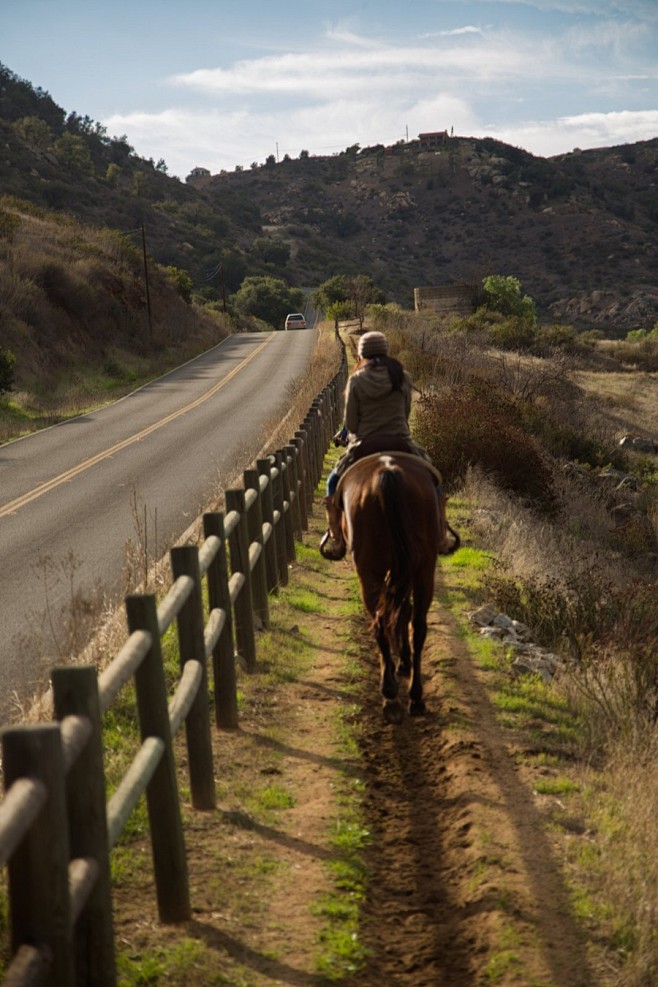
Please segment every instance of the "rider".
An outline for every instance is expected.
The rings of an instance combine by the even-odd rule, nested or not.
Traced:
[[[336,547],[327,552],[328,557],[343,558],[346,549],[340,526],[340,510],[334,496],[339,478],[357,457],[356,450],[365,439],[376,434],[384,436],[421,455],[427,455],[413,443],[408,423],[411,406],[412,380],[398,360],[388,355],[388,343],[382,332],[370,331],[360,337],[358,348],[359,361],[347,384],[345,395],[344,426],[335,438],[336,444],[347,444],[347,450],[327,477],[327,495],[324,501],[327,513],[329,537]]]

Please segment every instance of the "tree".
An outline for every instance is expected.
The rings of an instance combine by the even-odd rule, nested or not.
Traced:
[[[108,164],[105,179],[108,185],[112,187],[116,187],[118,183],[121,172],[121,168],[116,163],[112,162]]]
[[[235,306],[246,314],[250,314],[274,327],[283,327],[286,314],[292,311],[302,310],[304,303],[304,293],[299,289],[289,287],[284,280],[268,276],[250,276],[245,279],[234,297]]]
[[[376,287],[371,277],[366,275],[359,275],[346,279],[348,298],[352,303],[355,317],[359,320],[360,327],[362,330],[365,318],[367,306],[372,303],[382,303],[386,300],[384,293]]]
[[[352,277],[345,275],[335,275],[319,286],[311,296],[311,301],[314,307],[326,313],[328,317],[337,320],[335,315],[330,314],[330,309],[342,313],[337,317],[342,320],[352,317],[358,319],[362,329],[365,317],[367,306],[374,303],[384,303],[386,299],[382,290],[376,287],[371,277],[366,275],[359,275]],[[344,306],[338,310],[332,309],[336,305]]]
[[[53,132],[47,123],[38,117],[33,116],[29,116],[17,121],[13,125],[15,130],[23,140],[30,144],[45,150],[49,148],[52,144],[53,138]]]
[[[325,314],[327,318],[333,320],[336,333],[338,332],[338,326],[339,322],[349,320],[353,314],[352,302],[347,301],[336,301],[330,304],[326,309]]]
[[[93,164],[89,148],[84,138],[70,133],[66,132],[55,143],[54,150],[61,164],[74,173],[93,175]]]
[[[346,275],[335,275],[320,285],[311,295],[311,301],[314,307],[319,310],[327,313],[331,305],[347,301],[348,297],[347,282]]]
[[[516,316],[522,318],[532,325],[536,324],[536,315],[534,302],[530,297],[521,295],[521,283],[515,276],[491,275],[483,278],[483,284],[485,299],[485,307],[506,316]]]
[[[167,267],[166,270],[170,280],[175,287],[182,299],[188,304],[192,303],[193,282],[188,272],[182,269],[172,265]]]
[[[264,262],[270,264],[277,266],[282,267],[289,261],[291,250],[290,245],[281,240],[264,237],[256,238],[252,244],[252,252]]]

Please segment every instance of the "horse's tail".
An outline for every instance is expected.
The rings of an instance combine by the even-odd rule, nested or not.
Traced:
[[[378,476],[378,490],[382,512],[384,517],[390,553],[389,566],[386,582],[379,601],[378,616],[393,635],[399,623],[402,608],[410,595],[412,582],[412,562],[413,554],[411,516],[404,476],[398,468],[384,469]]]

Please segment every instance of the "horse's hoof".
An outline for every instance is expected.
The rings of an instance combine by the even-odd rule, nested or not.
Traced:
[[[423,700],[410,701],[409,706],[409,716],[421,716],[425,714],[426,710],[426,706]]]
[[[383,707],[383,715],[387,723],[394,724],[401,724],[403,713],[402,707],[398,699],[393,700],[385,700]]]

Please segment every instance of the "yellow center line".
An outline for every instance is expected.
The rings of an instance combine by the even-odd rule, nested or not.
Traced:
[[[240,371],[269,343],[274,336],[270,335],[254,351],[229,373],[198,398],[126,439],[122,440],[106,450],[81,462],[76,466],[56,476],[4,505],[0,509],[0,518],[13,513],[64,483],[68,482],[86,470],[148,436],[155,431],[203,404],[223,387]]]

